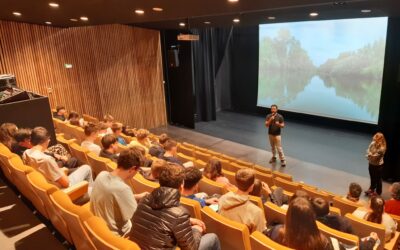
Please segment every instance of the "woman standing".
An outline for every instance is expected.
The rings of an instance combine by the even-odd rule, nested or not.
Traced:
[[[384,161],[384,157],[386,150],[386,142],[385,138],[383,134],[378,132],[373,137],[373,139],[367,151],[367,157],[369,164],[370,185],[369,190],[365,192],[368,195],[377,195],[375,194],[381,195],[382,191],[382,172]]]

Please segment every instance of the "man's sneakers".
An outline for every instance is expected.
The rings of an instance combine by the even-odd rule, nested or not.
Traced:
[[[276,157],[272,157],[269,162],[270,164],[271,162],[271,164],[276,162]]]
[[[286,166],[286,162],[287,161],[283,160],[281,162],[281,167],[285,167]]]
[[[269,162],[270,164],[275,163],[276,163],[277,160],[276,157],[272,157]],[[285,160],[281,160],[281,167],[285,167],[286,165],[286,161]]]

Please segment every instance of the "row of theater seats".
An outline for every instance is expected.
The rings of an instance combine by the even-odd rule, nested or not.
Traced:
[[[369,235],[372,231],[377,233],[382,242],[384,242],[384,227],[380,225],[356,218],[351,213],[359,207],[356,203],[349,202],[334,194],[307,184],[298,182],[294,182],[292,176],[228,156],[220,153],[184,142],[178,144],[178,156],[183,162],[192,161],[196,167],[201,168],[205,167],[206,163],[213,157],[217,158],[221,161],[224,173],[231,183],[235,184],[235,173],[238,169],[245,168],[254,168],[257,178],[269,184],[272,188],[281,187],[288,196],[292,196],[297,190],[302,190],[308,193],[312,197],[319,197],[330,201],[333,205],[330,212],[340,215],[344,215],[350,220],[355,231],[355,235],[346,234],[330,228],[318,223],[320,230],[327,235],[334,237],[344,243],[358,246],[358,239]],[[202,209],[198,202],[181,197],[181,204],[186,207],[192,216],[203,220],[206,224],[209,232],[214,232],[219,236],[223,249],[288,249],[283,246],[279,246],[259,232],[253,233],[250,237],[247,227],[239,223],[227,219],[216,213],[207,207]],[[73,153],[76,157],[80,154],[83,161],[97,167],[101,161],[103,167],[97,170],[93,167],[95,174],[99,171],[105,170],[109,171],[115,168],[115,164],[106,159],[99,157],[94,161],[96,157],[94,154],[86,152],[72,141],[61,141],[62,137],[58,135],[58,141],[66,145],[73,152],[79,149],[80,153]],[[251,196],[250,200],[255,204],[264,210],[267,222],[279,222],[284,223],[286,211],[269,202],[263,204],[260,198]],[[129,183],[135,193],[150,191],[158,187],[158,184],[147,180],[138,173]],[[211,194],[223,194],[229,191],[225,186],[203,177],[199,186],[199,191]],[[380,245],[379,249],[393,249],[397,248],[397,242],[400,234],[397,232],[395,237],[388,243]],[[125,141],[133,140],[133,138],[125,137]],[[400,218],[394,215],[393,217],[400,222]],[[84,155],[86,155],[86,161],[84,161]],[[236,234],[239,237],[231,237]]]
[[[108,228],[104,220],[93,215],[89,209],[89,202],[81,207],[72,203],[87,193],[88,182],[83,182],[67,189],[61,190],[56,186],[48,182],[44,176],[32,166],[28,166],[24,164],[19,156],[10,152],[7,147],[0,143],[0,165],[3,172],[9,182],[17,188],[19,192],[31,202],[38,212],[51,222],[54,227],[65,239],[69,243],[74,245],[78,249],[86,249],[90,250],[99,249],[141,249],[133,242],[113,234]]]

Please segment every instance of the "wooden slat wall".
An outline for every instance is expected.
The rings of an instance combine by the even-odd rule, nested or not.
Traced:
[[[21,88],[33,91],[48,96],[53,107],[61,103],[71,110],[92,115],[101,118],[105,113],[110,113],[118,120],[131,126],[151,128],[166,124],[166,113],[163,82],[160,39],[158,31],[144,29],[121,25],[108,25],[72,28],[67,29],[13,22],[0,21],[0,74],[9,73],[16,75],[18,84]],[[73,69],[64,68],[65,63],[73,64]],[[50,95],[47,90],[50,87],[54,90]]]

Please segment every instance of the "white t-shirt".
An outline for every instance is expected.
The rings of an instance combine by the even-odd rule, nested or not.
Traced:
[[[89,150],[89,151],[93,152],[97,155],[99,156],[99,155],[101,151],[101,147],[98,145],[90,141],[89,141],[86,140],[81,143],[81,147],[82,147]]]
[[[54,159],[54,158],[36,149],[29,149],[24,152],[23,157],[23,158],[26,163],[35,167],[50,181],[56,185],[61,188],[57,181],[62,177],[66,175],[64,173],[62,170],[58,165]]]
[[[93,214],[102,218],[105,220],[110,230],[117,235],[123,236],[129,233],[132,226],[131,219],[137,207],[137,203],[130,187],[119,177],[111,174],[110,172],[102,171],[96,178],[91,195],[90,202],[90,209]]]

